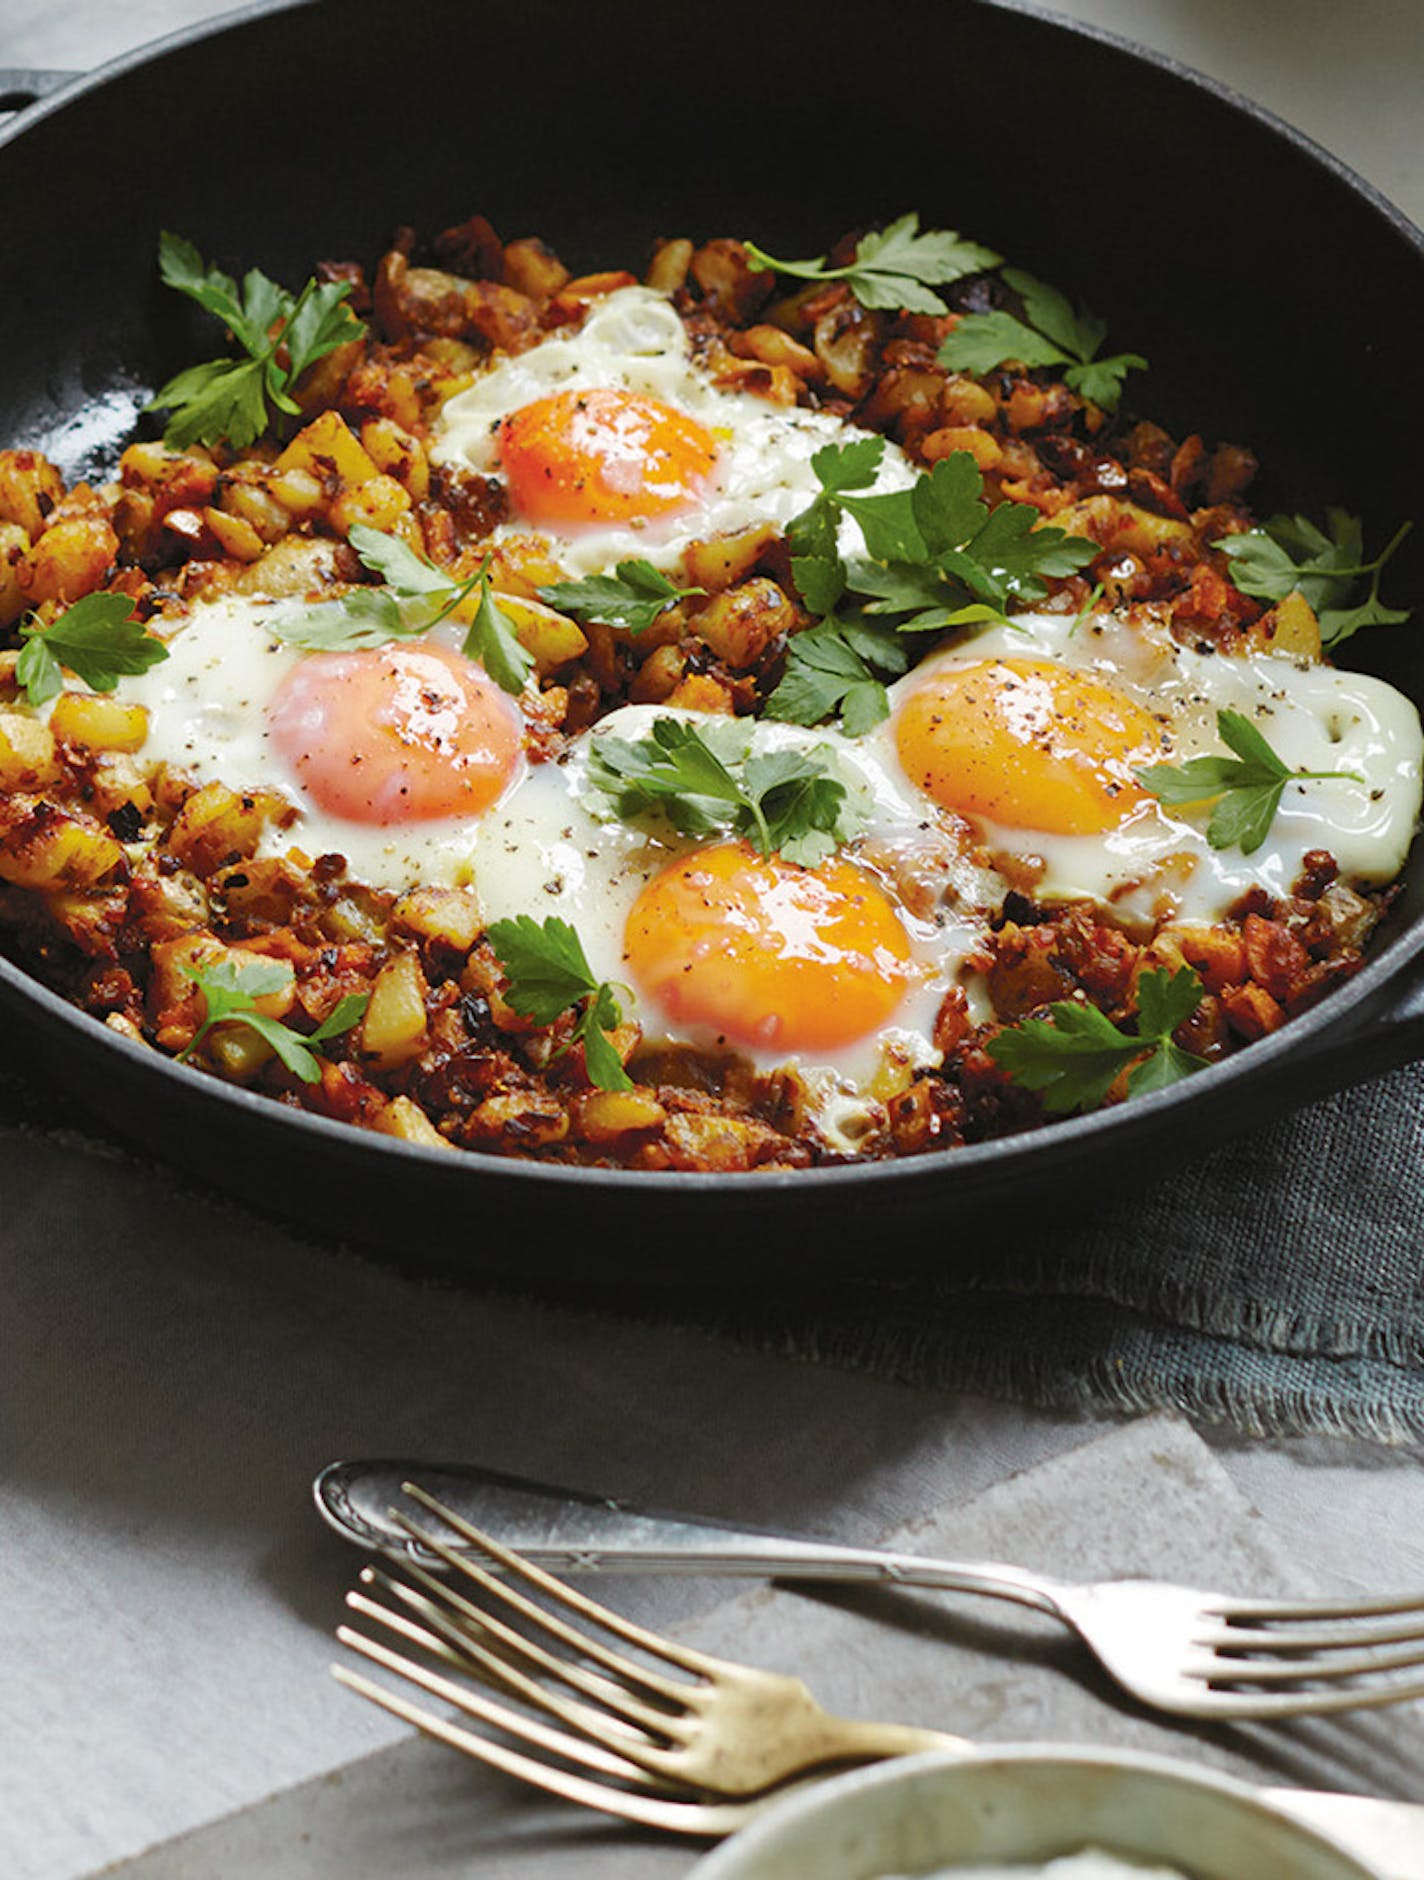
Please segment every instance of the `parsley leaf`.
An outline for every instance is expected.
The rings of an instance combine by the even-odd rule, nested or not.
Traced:
[[[1207,830],[1208,842],[1217,850],[1238,846],[1244,854],[1251,854],[1263,843],[1274,819],[1286,784],[1297,779],[1341,778],[1363,784],[1364,779],[1351,772],[1293,770],[1281,760],[1258,729],[1240,713],[1223,709],[1217,713],[1218,734],[1236,756],[1232,758],[1205,756],[1192,759],[1179,766],[1158,765],[1136,771],[1140,784],[1161,802],[1173,805],[1197,803],[1213,797],[1218,799]]]
[[[1279,601],[1298,591],[1317,615],[1323,647],[1334,647],[1361,629],[1373,625],[1401,624],[1410,618],[1410,611],[1386,607],[1379,595],[1382,572],[1412,526],[1404,522],[1377,557],[1366,561],[1362,523],[1339,507],[1327,511],[1325,532],[1304,516],[1277,515],[1256,528],[1219,539],[1212,544],[1231,561],[1231,580],[1244,593],[1261,600]],[[1358,591],[1356,583],[1365,576],[1371,577],[1366,599],[1350,604]]]
[[[622,1023],[622,1009],[613,985],[595,980],[575,928],[553,915],[538,923],[528,914],[492,923],[486,933],[507,978],[505,997],[515,1011],[543,1026],[551,1025],[567,1010],[580,1006],[572,1042],[582,1042],[590,1083],[603,1090],[627,1090],[634,1086],[607,1034]]]
[[[299,378],[316,361],[367,330],[345,304],[350,283],[308,281],[296,298],[256,268],[247,274],[241,287],[219,268],[206,266],[194,245],[166,231],[160,237],[159,268],[165,284],[186,295],[224,324],[248,358],[211,361],[179,372],[158,391],[145,409],[171,411],[163,441],[180,450],[196,442],[211,446],[224,440],[241,449],[255,441],[269,425],[269,406],[295,416],[299,409],[289,393]]]
[[[889,705],[885,687],[877,674],[900,675],[908,669],[908,653],[892,629],[857,622],[829,619],[790,638],[785,674],[766,701],[764,715],[771,719],[812,726],[839,712],[845,735],[858,737],[889,716]]]
[[[645,559],[627,559],[617,562],[615,576],[602,575],[552,584],[538,589],[542,601],[580,619],[623,628],[636,633],[647,629],[670,605],[685,598],[706,593],[701,587],[678,588]]]
[[[624,820],[652,809],[663,813],[683,833],[700,836],[726,830],[746,838],[764,858],[775,850],[793,862],[814,867],[853,835],[860,819],[829,751],[774,751],[751,756],[751,732],[734,722],[700,727],[670,716],[654,720],[648,737],[633,742],[610,735],[593,736],[589,768],[590,782]]]
[[[1137,984],[1138,1009],[1135,1032],[1124,1031],[1093,1005],[1061,1000],[1050,1006],[1048,1019],[1030,1019],[1001,1032],[986,1045],[989,1056],[1018,1084],[1043,1095],[1045,1111],[1054,1116],[1099,1107],[1124,1069],[1133,1065],[1126,1082],[1129,1096],[1164,1087],[1205,1066],[1205,1060],[1175,1045],[1171,1033],[1196,1011],[1203,992],[1202,981],[1190,967],[1172,973],[1156,969],[1142,973]]]
[[[480,590],[480,602],[462,648],[466,657],[480,660],[491,677],[506,692],[516,696],[522,692],[535,664],[534,659],[519,639],[514,625],[499,607],[491,591],[487,557],[474,579]]]
[[[477,587],[480,591],[479,603],[462,648],[467,657],[481,660],[490,676],[507,692],[518,696],[535,664],[491,592],[488,556],[470,579],[460,583],[424,560],[399,538],[357,523],[348,537],[366,567],[383,577],[385,588],[357,588],[335,600],[289,607],[275,615],[268,628],[276,638],[310,651],[377,647],[395,640],[421,637],[452,614]]]
[[[745,245],[754,267],[806,280],[846,280],[857,299],[866,309],[937,314],[948,312],[946,302],[931,289],[996,266],[1002,257],[952,231],[920,230],[917,213],[904,214],[882,230],[869,232],[858,241],[853,261],[841,267],[830,267],[825,257],[801,261],[778,260],[750,242]]]
[[[366,567],[381,576],[386,585],[402,596],[444,595],[455,585],[447,575],[422,558],[401,538],[375,529],[365,524],[358,523],[351,526],[348,539]]]
[[[15,671],[31,706],[38,708],[52,700],[63,688],[63,669],[68,669],[96,693],[112,692],[121,676],[139,674],[170,657],[166,646],[144,628],[135,615],[131,596],[111,593],[92,593],[73,603],[48,628],[31,619],[20,626],[23,645]]]
[[[1011,599],[1033,604],[1047,596],[1046,580],[1072,573],[1100,554],[1099,545],[1043,522],[1033,505],[1005,502],[991,511],[983,499],[983,478],[970,452],[953,452],[906,489],[861,494],[874,479],[882,447],[879,439],[819,450],[810,461],[822,488],[809,506],[787,525],[793,573],[801,598],[812,612],[831,612],[848,592],[859,597],[866,615],[899,615],[898,631],[927,631],[1000,618]],[[844,513],[858,524],[866,549],[866,557],[841,558],[838,523]]]
[[[178,1061],[186,1061],[215,1026],[225,1023],[240,1023],[264,1039],[287,1069],[308,1085],[320,1082],[320,1061],[310,1047],[348,1031],[359,1022],[369,1001],[369,994],[348,994],[312,1033],[304,1035],[254,1009],[256,1000],[282,991],[292,983],[293,968],[283,960],[225,960],[207,968],[185,963],[181,969],[203,994],[207,1015],[191,1041],[178,1056]]]
[[[1005,267],[1002,278],[1019,295],[1024,307],[1023,320],[1003,310],[963,316],[939,348],[936,360],[946,368],[980,376],[1012,360],[1028,368],[1063,366],[1066,384],[1108,413],[1116,410],[1127,371],[1147,368],[1147,360],[1133,352],[1102,358],[1096,356],[1106,336],[1106,324],[1081,305],[1075,310],[1065,294],[1021,270]]]

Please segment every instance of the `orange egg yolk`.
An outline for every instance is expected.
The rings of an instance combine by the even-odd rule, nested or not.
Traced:
[[[894,731],[901,762],[909,778],[944,808],[1013,827],[1058,834],[1091,834],[1116,828],[1149,797],[1135,779],[1136,768],[1161,760],[1162,728],[1149,712],[1103,680],[1043,660],[1008,658],[946,666],[908,696]]]
[[[702,499],[718,450],[712,434],[688,415],[650,396],[616,389],[563,390],[513,412],[499,427],[499,455],[516,512],[540,525],[620,523],[671,516],[696,506]]]
[[[831,1050],[861,1038],[889,1020],[905,993],[913,971],[909,938],[890,901],[861,870],[837,859],[810,871],[774,856],[762,859],[745,843],[724,843],[696,852],[667,866],[643,888],[627,920],[624,951],[639,991],[677,1025],[712,1028],[731,1041],[765,1050]]]
[[[294,667],[273,697],[267,713],[271,741],[319,809],[350,822],[385,825],[480,813],[495,803],[516,770],[522,747],[522,722],[515,707],[478,665],[443,647],[392,645],[373,650],[313,654]]]

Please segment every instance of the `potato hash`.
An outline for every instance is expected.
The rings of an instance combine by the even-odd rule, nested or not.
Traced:
[[[0,450],[0,923],[11,956],[115,1033],[283,1103],[427,1147],[643,1170],[741,1171],[943,1151],[1161,1088],[1273,1032],[1358,971],[1404,862],[1420,808],[1421,729],[1408,700],[1329,657],[1355,630],[1397,621],[1354,519],[1252,516],[1252,452],[1126,415],[1151,371],[1081,306],[977,244],[905,217],[809,261],[779,261],[744,239],[662,241],[643,270],[574,276],[539,239],[504,241],[478,216],[422,245],[404,230],[374,267],[326,261],[295,296],[254,270],[239,284],[174,235],[162,239],[163,279],[206,311],[213,357],[165,384],[111,480],[73,483],[38,449]]]

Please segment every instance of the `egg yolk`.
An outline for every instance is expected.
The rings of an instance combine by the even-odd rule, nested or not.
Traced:
[[[625,957],[639,990],[676,1024],[712,1028],[731,1041],[763,1049],[800,1050],[835,1049],[871,1033],[892,1017],[912,974],[910,941],[890,901],[862,871],[838,859],[810,871],[775,856],[763,859],[744,843],[727,843],[709,847],[668,865],[641,890],[625,928]]]
[[[565,390],[520,408],[501,422],[498,453],[515,509],[532,523],[547,525],[618,523],[675,515],[699,504],[718,452],[712,433],[688,415],[649,396],[616,389]]]
[[[1149,797],[1136,780],[1135,769],[1160,760],[1164,746],[1161,727],[1149,712],[1103,680],[1042,660],[1009,658],[948,665],[909,695],[898,716],[895,733],[900,760],[908,777],[944,808],[1015,827],[1057,834],[1091,834],[1116,828]]]
[[[382,825],[481,813],[498,799],[520,761],[523,727],[517,710],[478,665],[443,647],[390,645],[376,650],[312,654],[294,668],[275,693],[267,712],[270,739],[320,810],[352,822]]]

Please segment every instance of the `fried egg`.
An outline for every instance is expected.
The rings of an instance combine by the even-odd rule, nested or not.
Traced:
[[[767,522],[783,526],[820,492],[810,459],[823,446],[866,435],[830,413],[784,406],[715,385],[695,362],[684,323],[667,299],[649,288],[627,286],[597,301],[579,330],[550,337],[524,353],[500,357],[444,406],[430,446],[430,456],[499,477],[507,488],[513,518],[495,530],[492,539],[536,532],[567,571],[580,575],[611,569],[620,558],[637,557],[671,569],[689,542]],[[875,484],[877,491],[910,487],[917,473],[896,446],[887,441]],[[847,525],[848,546],[860,547],[854,523]]]
[[[1218,919],[1250,888],[1289,895],[1309,850],[1330,851],[1348,882],[1367,887],[1386,884],[1402,869],[1419,817],[1424,740],[1415,706],[1391,686],[1366,674],[1269,654],[1230,656],[1179,645],[1162,626],[1101,611],[1079,622],[1061,615],[1026,614],[972,635],[925,661],[891,689],[892,717],[870,740],[935,804],[972,822],[988,850],[1028,864],[1039,900],[1089,899],[1131,920]],[[1167,807],[1148,794],[1137,773],[1147,767],[1225,753],[1216,728],[1219,710],[1236,711],[1254,725],[1290,769],[1351,773],[1288,782],[1264,844],[1252,853],[1211,847],[1205,833],[1212,805]]]

